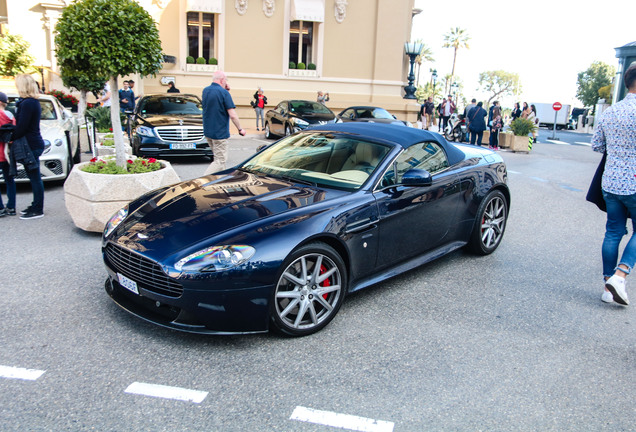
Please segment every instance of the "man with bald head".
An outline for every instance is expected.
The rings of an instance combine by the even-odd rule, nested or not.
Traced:
[[[238,130],[239,135],[245,136],[246,132],[241,128],[239,118],[236,112],[235,105],[229,92],[229,86],[226,75],[223,71],[216,71],[213,76],[213,80],[212,84],[204,89],[202,94],[203,120],[204,134],[208,143],[214,154],[214,160],[206,170],[205,175],[226,169],[228,139],[230,136],[229,121],[230,119]]]

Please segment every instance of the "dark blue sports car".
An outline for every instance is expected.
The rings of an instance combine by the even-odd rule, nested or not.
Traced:
[[[450,144],[436,133],[393,125],[345,123],[325,125],[281,139],[234,168],[212,175],[161,188],[138,198],[115,214],[104,230],[102,250],[107,272],[106,290],[116,303],[131,313],[159,325],[188,332],[217,334],[264,332],[273,327],[286,335],[301,336],[319,331],[335,317],[346,295],[425,263],[464,246],[478,255],[492,253],[502,242],[510,204],[506,167],[500,155],[474,146]]]

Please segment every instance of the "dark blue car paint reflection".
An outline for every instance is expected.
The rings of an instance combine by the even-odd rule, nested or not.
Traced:
[[[333,318],[346,292],[355,291],[439,257],[466,244],[479,253],[490,253],[500,244],[510,200],[504,163],[498,155],[474,147],[452,145],[436,134],[399,126],[351,123],[319,127],[281,140],[239,166],[211,176],[190,180],[146,194],[128,205],[128,215],[103,241],[103,253],[108,275],[106,291],[124,309],[144,319],[174,329],[198,333],[244,333],[268,331],[271,324],[289,335],[304,335],[319,330]],[[226,271],[182,273],[174,267],[180,259],[214,245],[248,245],[256,250],[250,259]],[[374,143],[383,150],[363,176],[353,169],[315,171],[316,166],[328,167],[339,156],[343,161],[348,154],[339,151],[339,143]],[[345,283],[340,297],[329,294],[314,295],[305,320],[299,310],[285,319],[294,303],[283,298],[305,299],[312,289],[337,290],[339,281]],[[338,275],[340,257],[344,265],[340,279],[326,280],[316,285],[293,276],[284,266],[296,269],[314,263],[313,274],[322,279],[333,271]],[[414,172],[417,186],[403,185],[397,180],[407,172]],[[120,284],[122,276],[137,283],[138,295]],[[276,162],[276,146],[289,145],[283,161]],[[496,242],[487,243],[486,227],[495,225]],[[312,244],[328,251],[312,262]],[[276,174],[266,174],[269,164],[282,166]],[[280,288],[291,280],[299,284],[294,290]],[[294,262],[294,252],[307,249],[307,254]],[[425,159],[433,172],[418,169]],[[266,152],[273,155],[268,162]]]

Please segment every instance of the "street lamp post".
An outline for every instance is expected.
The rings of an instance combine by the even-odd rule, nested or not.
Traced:
[[[404,87],[405,93],[404,99],[416,99],[415,92],[417,88],[413,85],[415,80],[414,69],[414,63],[416,58],[420,53],[422,49],[422,43],[414,42],[406,42],[405,45],[405,53],[409,56],[410,62],[410,71],[408,77],[408,85]]]
[[[432,97],[435,98],[435,91],[437,80],[438,75],[437,74],[437,70],[435,69],[432,70],[432,74],[433,92]]]

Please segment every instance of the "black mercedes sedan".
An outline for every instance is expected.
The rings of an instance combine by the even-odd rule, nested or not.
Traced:
[[[149,157],[189,156],[214,156],[204,136],[202,116],[202,103],[198,96],[190,94],[172,94],[160,94],[146,95],[139,100],[130,118],[130,141],[132,149],[134,155]]]
[[[372,106],[353,106],[345,109],[336,116],[341,122],[365,122],[378,123],[393,124],[413,127],[411,122],[399,120],[393,115],[383,108]]]
[[[473,146],[449,143],[436,133],[393,125],[346,123],[320,126],[291,135],[267,146],[246,161],[230,169],[149,192],[128,204],[113,216],[103,232],[102,251],[107,272],[106,291],[119,306],[138,317],[168,328],[189,332],[215,334],[267,332],[271,328],[290,336],[303,336],[317,332],[333,320],[347,295],[426,263],[462,247],[480,256],[494,252],[503,240],[510,204],[506,165],[499,154]]]
[[[321,125],[335,122],[336,116],[330,109],[320,103],[303,100],[287,100],[281,102],[273,109],[267,111],[265,115],[265,136],[267,139],[282,136],[288,136],[294,133],[305,129],[311,126]]]

